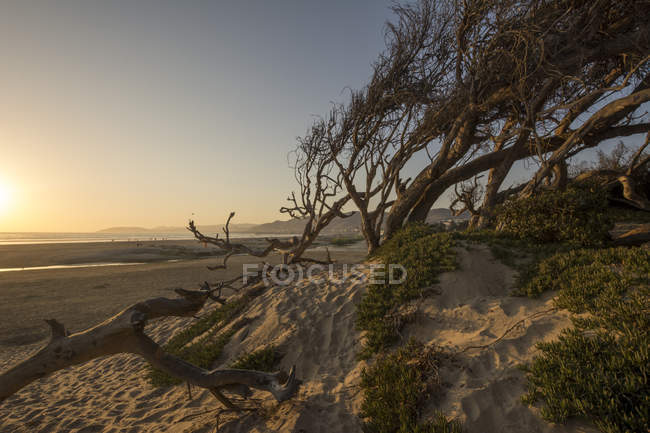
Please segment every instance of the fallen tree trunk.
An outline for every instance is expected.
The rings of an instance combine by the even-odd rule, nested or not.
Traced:
[[[623,234],[620,235],[613,239],[614,245],[627,246],[638,246],[642,245],[646,243],[650,243],[650,224],[644,224]]]
[[[622,175],[617,178],[617,181],[622,185],[623,189],[622,195],[625,203],[640,210],[649,211],[650,213],[650,201],[636,190],[634,179],[627,175]]]
[[[64,326],[55,320],[45,320],[51,327],[52,335],[48,344],[32,356],[0,375],[0,403],[29,384],[54,372],[72,366],[84,363],[97,357],[122,353],[133,353],[141,356],[156,368],[189,383],[218,393],[221,388],[242,385],[270,392],[278,402],[293,397],[299,385],[293,367],[285,383],[281,383],[282,373],[269,373],[257,371],[232,369],[216,370],[209,371],[191,364],[166,352],[155,342],[144,333],[144,327],[148,320],[170,316],[188,317],[194,315],[202,309],[207,299],[214,298],[211,290],[191,290],[177,289],[176,291],[181,297],[176,299],[156,298],[135,304],[103,322],[82,332],[70,334],[65,330]]]
[[[598,184],[609,191],[609,199],[614,202],[621,203],[633,208],[644,211],[650,212],[650,200],[644,196],[643,192],[648,186],[646,180],[646,184],[640,184],[641,188],[638,187],[638,180],[644,181],[642,175],[637,179],[626,173],[620,170],[608,169],[596,169],[581,174],[571,181],[586,183],[584,182],[590,182]]]

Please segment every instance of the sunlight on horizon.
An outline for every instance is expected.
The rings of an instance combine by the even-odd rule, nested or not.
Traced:
[[[390,13],[388,0],[361,2],[191,2],[85,2],[0,2],[0,55],[2,59],[3,104],[0,108],[0,184],[12,194],[3,193],[0,205],[0,232],[90,232],[116,226],[183,226],[193,214],[200,224],[222,224],[230,211],[237,211],[236,223],[258,224],[285,218],[278,210],[295,186],[292,172],[287,166],[287,155],[312,121],[312,114],[328,112],[330,103],[345,87],[360,88],[370,74],[371,63],[384,44],[382,27]]]

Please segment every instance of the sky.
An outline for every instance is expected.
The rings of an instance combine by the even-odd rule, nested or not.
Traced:
[[[296,186],[286,158],[316,116],[326,114],[332,101],[345,101],[347,88],[361,88],[371,75],[371,64],[384,47],[385,22],[391,18],[390,0],[276,0],[203,1],[127,0],[0,0],[0,232],[35,231],[87,232],[115,226],[182,226],[192,217],[200,224],[221,224],[232,209],[238,213],[234,223],[260,223],[286,218],[277,211]],[[519,162],[508,181],[522,181],[529,175],[524,164]],[[427,161],[413,161],[405,178],[417,172]],[[448,206],[447,195],[436,206]]]
[[[327,112],[330,102],[345,99],[345,87],[359,88],[371,74],[371,63],[383,47],[383,27],[390,14],[389,1],[212,1],[84,0],[34,1],[6,0],[0,4],[0,231],[92,231],[111,226],[183,226],[191,216],[206,224],[222,223],[231,209],[237,211],[236,223],[260,223],[282,218],[277,211],[295,185],[286,157],[314,118]]]

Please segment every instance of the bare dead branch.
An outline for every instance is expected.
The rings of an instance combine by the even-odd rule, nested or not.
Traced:
[[[285,240],[266,238],[268,245],[265,249],[260,250],[256,250],[240,243],[232,243],[230,239],[229,224],[236,212],[231,212],[223,229],[226,239],[219,238],[218,234],[213,237],[205,235],[198,230],[193,220],[190,220],[187,229],[192,232],[198,241],[216,246],[226,252],[223,261],[220,265],[211,266],[207,267],[212,270],[221,269],[225,269],[229,258],[236,254],[245,254],[257,257],[265,257],[273,251],[277,251],[285,254],[291,252],[293,248],[298,245],[298,239],[294,237],[290,240]]]
[[[205,303],[212,296],[212,290],[191,290],[177,289],[180,298],[173,299],[163,298],[155,298],[134,304],[116,315],[97,325],[81,332],[69,334],[62,325],[54,320],[47,321],[52,330],[52,337],[46,346],[30,357],[0,375],[0,403],[27,385],[56,371],[75,365],[81,364],[101,356],[112,355],[120,353],[133,353],[141,356],[153,366],[190,384],[211,390],[215,390],[232,385],[243,385],[270,392],[278,402],[292,397],[300,385],[292,368],[287,381],[281,382],[282,373],[268,373],[256,371],[230,369],[209,371],[193,365],[166,352],[144,333],[145,324],[150,320],[172,316],[192,316],[202,309]]]

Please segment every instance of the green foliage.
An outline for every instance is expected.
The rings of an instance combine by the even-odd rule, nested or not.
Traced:
[[[362,371],[361,387],[364,392],[364,399],[361,410],[361,417],[365,420],[364,431],[375,433],[418,432],[425,433],[454,433],[462,431],[457,421],[449,421],[441,414],[437,414],[435,419],[424,424],[418,424],[422,405],[433,389],[440,384],[438,373],[440,361],[440,353],[412,340],[407,345],[388,355],[380,356],[372,366]]]
[[[639,248],[609,248],[600,250],[580,249],[556,254],[538,263],[526,284],[521,287],[521,292],[530,296],[536,296],[547,290],[559,290],[555,305],[582,316],[572,318],[575,327],[563,331],[557,341],[537,344],[542,354],[529,365],[524,367],[528,380],[528,393],[522,398],[525,403],[543,402],[542,416],[549,421],[562,422],[573,416],[582,416],[592,420],[603,432],[630,432],[643,431],[650,422],[650,389],[648,382],[650,359],[650,251]]]
[[[515,269],[522,273],[528,273],[531,263],[535,263],[557,252],[570,250],[576,247],[560,243],[554,243],[540,244],[529,239],[518,239],[503,233],[492,230],[471,230],[473,231],[454,232],[453,235],[455,240],[464,240],[473,243],[479,243],[488,245],[494,257],[511,268]]]
[[[434,227],[423,223],[413,223],[399,230],[388,240],[381,245],[375,252],[372,257],[375,258],[385,258],[389,255],[394,254],[402,248],[421,238],[425,237],[434,233]]]
[[[457,420],[449,420],[442,412],[436,412],[432,420],[427,421],[426,423],[417,425],[412,432],[416,433],[463,433],[462,424]],[[406,430],[400,430],[401,432]]]
[[[236,329],[232,329],[227,332],[220,333],[220,330],[242,311],[248,302],[247,298],[243,297],[231,303],[227,303],[199,320],[170,339],[163,347],[166,352],[202,368],[209,369],[213,363],[220,355]],[[152,386],[168,386],[180,383],[181,381],[158,369],[148,367],[147,377]]]
[[[591,313],[587,318],[574,319],[575,328],[564,330],[557,341],[537,344],[542,354],[523,370],[527,371],[528,391],[522,398],[526,404],[543,401],[542,415],[547,421],[562,422],[573,416],[581,416],[592,420],[601,431],[610,433],[619,432],[644,432],[650,424],[650,386],[647,381],[650,374],[650,296],[647,286],[624,296],[613,293],[604,293],[587,309]]]
[[[271,346],[266,348],[262,349],[243,355],[234,362],[230,367],[236,369],[255,370],[269,372],[275,371],[274,370],[282,356],[275,347]]]
[[[432,420],[419,424],[421,407],[434,386],[439,384],[438,369],[441,354],[413,341],[389,355],[381,352],[397,340],[400,323],[398,310],[402,305],[422,295],[424,290],[437,282],[438,275],[442,272],[455,269],[455,255],[452,249],[454,241],[449,233],[436,233],[435,228],[424,224],[415,224],[403,228],[377,250],[373,256],[383,264],[383,270],[387,278],[390,264],[403,265],[407,275],[393,275],[403,280],[401,284],[389,284],[389,280],[381,284],[371,284],[357,311],[357,327],[365,332],[366,341],[361,356],[368,357],[375,353],[380,353],[375,363],[363,371],[361,387],[364,392],[364,399],[361,416],[365,419],[364,431],[376,433],[410,432],[429,433],[458,433],[462,430],[458,422],[448,420],[438,412]]]
[[[602,293],[621,294],[628,288],[635,284],[648,284],[650,272],[650,251],[640,248],[629,248],[620,247],[603,249],[580,249],[557,253],[536,264],[528,274],[522,277],[517,294],[534,297],[548,290],[560,290],[555,305],[577,313],[587,311]]]
[[[528,380],[528,391],[522,399],[526,403],[542,402],[542,415],[547,421],[562,422],[573,415],[592,419],[603,432],[623,432],[644,431],[650,420],[650,389],[647,382],[648,374],[650,339],[650,305],[648,295],[650,280],[650,251],[638,248],[585,249],[569,244],[536,244],[527,238],[517,239],[492,232],[458,233],[455,238],[487,243],[496,255],[520,270],[520,282],[517,294],[535,297],[548,290],[559,291],[554,301],[556,306],[582,315],[572,319],[576,327],[563,331],[557,341],[538,344],[541,355],[525,368]],[[529,265],[518,263],[516,259],[525,256],[533,260]]]
[[[431,234],[430,229],[423,225],[413,225],[402,230],[382,246],[375,255],[384,265],[384,273],[388,278],[390,264],[401,264],[406,270],[406,278],[402,284],[391,284],[387,281],[382,284],[369,285],[368,290],[357,310],[357,328],[366,331],[366,344],[360,356],[367,357],[394,343],[397,339],[400,323],[394,316],[398,308],[405,303],[422,295],[424,289],[436,283],[438,275],[442,272],[455,269],[455,255],[451,248],[454,244],[451,235],[444,233]],[[395,277],[400,278],[399,272],[395,272]]]
[[[507,201],[496,209],[496,222],[504,234],[519,239],[529,239],[540,243],[559,242],[567,242],[583,246],[602,245],[608,238],[608,233],[612,226],[612,222],[607,213],[607,193],[603,188],[596,185],[572,186],[564,191],[542,191],[535,195],[528,198]]]
[[[336,237],[331,239],[330,242],[331,245],[342,247],[354,244],[365,239],[361,236],[357,236],[349,237],[340,236],[342,237]]]

